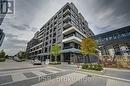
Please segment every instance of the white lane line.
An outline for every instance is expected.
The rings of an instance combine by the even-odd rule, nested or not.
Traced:
[[[55,69],[63,71],[65,70],[54,67],[48,66],[45,68]]]
[[[41,76],[43,76],[48,75],[44,73],[39,71],[31,71],[31,72],[40,77]]]
[[[48,68],[43,69],[45,70],[53,73],[57,73],[61,71],[56,71],[52,69]]]
[[[21,73],[18,73],[10,75],[12,76],[13,81],[19,81],[27,79],[24,75],[24,74]]]
[[[73,73],[69,74],[62,76],[58,78],[53,79],[45,82],[42,82],[31,86],[69,86],[74,83],[85,77],[86,75],[78,73]]]

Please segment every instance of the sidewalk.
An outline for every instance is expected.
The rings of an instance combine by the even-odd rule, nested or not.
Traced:
[[[26,69],[33,68],[44,67],[44,63],[43,65],[34,65],[30,62],[29,61],[27,62],[28,61],[23,62],[19,62],[11,61],[9,62],[0,62],[0,71],[8,71],[15,70]]]

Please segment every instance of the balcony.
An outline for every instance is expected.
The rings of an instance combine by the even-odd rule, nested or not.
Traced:
[[[67,15],[63,18],[63,21],[71,20],[69,19],[71,18],[70,15]]]
[[[68,23],[64,23],[63,26],[64,29],[68,28],[72,26],[71,23],[72,22],[66,22]]]
[[[79,38],[73,35],[74,36],[66,37],[61,41],[65,43],[71,42],[80,43],[82,40]]]
[[[80,50],[75,48],[71,48],[67,49],[61,50],[61,53],[68,53],[69,52],[80,53]]]
[[[80,49],[80,47],[78,46],[72,46],[68,45],[70,46],[65,46],[64,45],[63,50],[66,49],[72,49],[70,48]]]
[[[70,9],[68,9],[63,12],[63,16],[67,16],[65,15],[70,14]]]
[[[65,35],[76,31],[77,32],[82,35],[82,36],[87,37],[86,35],[79,30],[73,26],[71,27],[66,29],[61,33]]]

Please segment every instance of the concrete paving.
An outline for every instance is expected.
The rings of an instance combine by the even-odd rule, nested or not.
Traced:
[[[123,69],[125,70],[121,69],[116,69],[109,68],[105,69],[104,75],[115,77],[125,79],[130,80],[130,70],[127,70]]]
[[[26,69],[32,68],[43,67],[44,65],[45,64],[41,65],[33,65],[31,61],[17,62],[13,61],[9,61],[7,62],[0,62],[0,71],[9,71],[13,70]]]
[[[54,79],[44,82],[33,85],[31,86],[68,86],[76,82],[82,78],[86,76],[85,75],[77,73],[70,73],[72,74],[68,74]]]
[[[36,86],[130,86],[130,79],[129,81],[130,75],[129,77],[130,71],[128,70],[121,70],[121,71],[117,69],[110,69],[102,75],[95,75],[91,73],[92,77],[88,74],[90,73],[81,73],[81,70],[79,73],[79,70],[76,65],[70,65],[66,64],[58,65],[51,66],[53,65],[41,65],[44,67],[34,66],[29,62],[17,63],[19,64],[15,63],[9,62],[11,63],[5,63],[6,66],[5,67],[1,72],[0,70],[0,86]],[[12,68],[18,68],[15,70],[16,69],[11,70],[11,69]],[[11,67],[10,69],[8,71],[8,67],[10,67]],[[3,65],[4,65],[4,63],[0,63]],[[10,66],[16,66],[14,67],[13,67]],[[9,66],[6,65],[8,64]],[[108,75],[110,76],[105,76]],[[1,64],[0,66],[1,68]],[[18,67],[19,66],[21,67]],[[30,68],[31,67],[33,68]],[[127,79],[129,80],[126,80]]]

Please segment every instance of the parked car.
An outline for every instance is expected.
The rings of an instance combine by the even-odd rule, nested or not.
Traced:
[[[36,58],[33,62],[33,65],[42,65],[42,62],[37,59]]]

